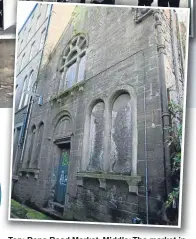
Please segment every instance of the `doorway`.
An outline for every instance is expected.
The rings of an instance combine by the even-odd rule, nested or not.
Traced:
[[[65,201],[65,196],[67,188],[68,172],[69,161],[70,155],[70,150],[71,146],[70,142],[65,142],[67,143],[58,144],[58,146],[60,150],[60,154],[58,171],[55,192],[54,202],[56,202],[62,205],[64,205]]]

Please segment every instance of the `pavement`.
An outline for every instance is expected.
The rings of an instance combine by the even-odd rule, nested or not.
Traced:
[[[5,30],[0,30],[0,39],[15,39],[16,31],[16,25],[14,25],[10,27]]]

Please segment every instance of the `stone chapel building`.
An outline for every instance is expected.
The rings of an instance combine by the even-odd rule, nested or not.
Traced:
[[[43,102],[31,99],[29,118],[26,131],[26,139],[23,156],[18,163],[12,186],[12,197],[21,202],[35,207],[56,217],[64,220],[132,223],[135,218],[141,218],[144,223],[155,224],[164,224],[163,213],[163,203],[170,189],[169,175],[171,171],[170,156],[170,150],[166,143],[166,139],[169,135],[169,120],[168,103],[171,99],[179,103],[182,99],[184,75],[184,55],[177,13],[173,10],[101,7],[89,6],[76,6],[71,19],[59,40],[55,48],[48,57],[47,61],[41,65],[37,80],[36,94],[42,97]],[[69,6],[65,4],[64,13]]]

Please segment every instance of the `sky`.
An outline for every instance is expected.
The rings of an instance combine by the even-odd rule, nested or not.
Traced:
[[[25,1],[20,2],[19,0],[18,4],[17,17],[17,21],[18,33],[19,31],[25,22],[32,10],[36,4],[37,3],[31,2],[27,2],[29,1],[25,2]]]

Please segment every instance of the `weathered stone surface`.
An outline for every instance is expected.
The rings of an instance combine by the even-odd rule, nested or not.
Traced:
[[[14,58],[15,48],[15,40],[0,40],[0,107],[3,108],[11,108],[13,104],[14,76],[14,62],[15,56]]]
[[[157,48],[155,22],[152,13],[136,25],[134,11],[127,8],[99,8],[89,7],[88,9],[83,6],[75,13],[77,17],[69,23],[49,61],[39,73],[37,92],[42,94],[44,101],[43,107],[34,103],[29,125],[38,127],[41,121],[44,123],[44,130],[40,153],[40,170],[38,179],[34,180],[31,174],[28,179],[22,175],[13,187],[13,195],[23,201],[30,200],[41,206],[55,200],[54,196],[57,182],[61,150],[65,142],[58,144],[62,139],[70,141],[70,153],[66,194],[64,209],[64,217],[73,220],[131,223],[133,217],[141,217],[145,222],[146,214],[146,197],[145,190],[146,164],[149,172],[148,188],[149,192],[149,213],[152,218],[160,218],[161,205],[165,191],[163,182],[165,167],[163,145],[162,107],[161,94],[160,74],[158,62],[159,61]],[[59,64],[63,52],[72,38],[76,34],[85,33],[88,40],[88,46],[86,52],[85,80],[60,93],[59,86],[62,76],[59,70]],[[172,61],[173,57],[170,53],[172,46],[171,38],[170,19],[164,17],[165,13],[161,12],[165,36],[169,43],[165,50],[170,74],[173,70]],[[23,160],[27,160],[28,149],[31,143],[29,136],[26,142]],[[19,115],[14,121],[19,122]]]
[[[104,134],[104,109],[105,107],[103,102],[99,102],[93,107],[91,115],[90,127],[89,146],[89,164],[87,168],[88,171],[102,171],[103,167],[103,156],[104,148],[103,150]]]

